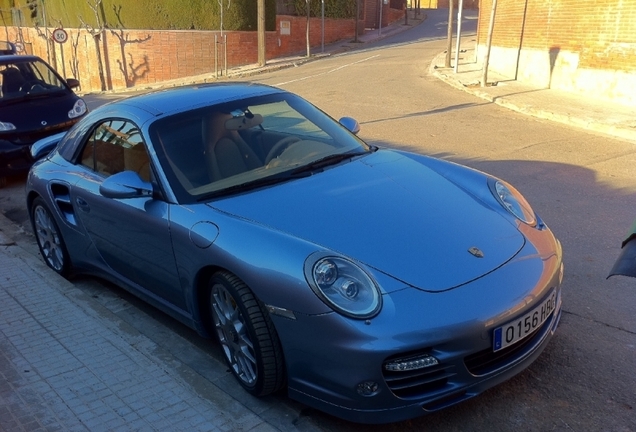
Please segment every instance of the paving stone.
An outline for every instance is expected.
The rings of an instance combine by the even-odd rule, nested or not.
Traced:
[[[121,330],[116,319],[110,317],[79,290],[49,270],[18,246],[14,245],[0,250],[0,302],[3,306],[0,314],[0,431],[87,431],[116,430],[127,431],[188,430],[249,430],[262,424],[267,431],[272,429],[246,406],[235,400],[229,413],[224,405],[218,406],[214,401],[202,398],[189,384],[180,378],[179,372],[160,358],[148,354],[157,349],[154,342],[141,335]]]

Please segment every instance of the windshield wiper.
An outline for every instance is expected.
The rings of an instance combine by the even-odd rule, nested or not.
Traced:
[[[312,162],[306,165],[297,168],[291,171],[292,174],[297,174],[316,171],[330,165],[334,165],[340,162],[357,156],[361,156],[376,151],[373,148],[369,151],[354,151],[329,155]]]
[[[196,202],[206,201],[211,199],[240,193],[266,186],[268,186],[284,182],[294,179],[302,178],[311,176],[311,172],[296,173],[293,171],[287,171],[271,176],[235,185],[216,191],[204,195],[198,198]]]

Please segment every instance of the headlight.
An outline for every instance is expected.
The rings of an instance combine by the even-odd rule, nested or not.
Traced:
[[[16,128],[14,124],[7,122],[0,122],[0,131],[8,131],[15,130]]]
[[[82,99],[78,99],[75,103],[72,109],[68,113],[68,117],[72,119],[81,116],[87,112],[87,108],[85,103]]]
[[[337,312],[353,318],[364,319],[373,317],[380,311],[382,304],[382,298],[378,286],[369,275],[356,264],[342,257],[328,256],[323,253],[311,254],[305,264],[305,276],[310,286],[317,296]]]
[[[520,193],[511,185],[501,180],[489,179],[489,186],[493,194],[504,208],[521,221],[531,226],[535,226],[537,222],[536,216],[530,205]]]

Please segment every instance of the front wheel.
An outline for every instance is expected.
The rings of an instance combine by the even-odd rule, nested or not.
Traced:
[[[70,259],[59,229],[45,203],[43,199],[39,197],[33,201],[31,213],[31,220],[35,236],[37,240],[40,252],[46,264],[60,275],[67,276],[70,268]]]
[[[243,282],[235,276],[226,272],[219,272],[210,279],[210,309],[216,335],[222,347],[225,359],[235,377],[244,389],[254,396],[264,396],[275,392],[284,386],[284,364],[282,351],[276,331],[263,305]]]

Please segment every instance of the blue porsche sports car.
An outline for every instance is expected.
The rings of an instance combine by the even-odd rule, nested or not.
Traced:
[[[215,336],[238,383],[256,397],[287,388],[289,397],[339,417],[362,423],[387,423],[418,416],[461,402],[519,373],[536,359],[555,332],[561,314],[562,253],[560,244],[518,191],[501,179],[456,164],[426,156],[369,146],[357,137],[358,123],[347,116],[338,122],[298,96],[274,87],[231,82],[170,89],[114,102],[85,115],[69,132],[37,142],[31,150],[37,161],[27,179],[27,201],[33,227],[44,261],[59,274],[90,273],[106,277],[205,335]]]

